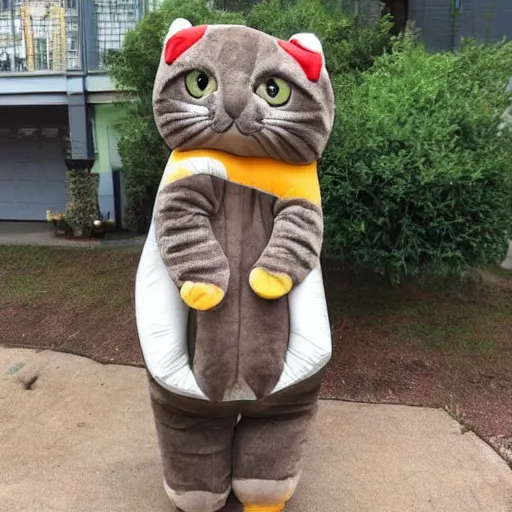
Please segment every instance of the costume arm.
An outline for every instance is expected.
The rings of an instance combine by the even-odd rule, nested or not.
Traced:
[[[277,200],[275,207],[275,216],[274,225],[271,237],[265,249],[254,266],[250,276],[250,285],[255,292],[263,298],[272,299],[278,298],[289,292],[293,286],[300,284],[318,262],[321,250],[323,238],[323,217],[321,209],[308,201],[301,199]]]
[[[180,290],[180,294],[185,303],[194,309],[205,310],[213,308],[221,302],[226,292],[229,279],[229,267],[227,259],[211,228],[210,218],[218,209],[222,199],[223,183],[214,186],[212,177],[205,175],[195,175],[178,179],[163,186],[158,194],[155,205],[155,230],[162,258],[172,280]]]

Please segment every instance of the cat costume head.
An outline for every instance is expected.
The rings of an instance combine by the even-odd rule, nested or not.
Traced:
[[[155,119],[161,135],[171,150],[212,149],[247,157],[264,157],[292,164],[310,164],[320,157],[326,145],[332,128],[334,113],[334,98],[320,41],[314,34],[298,34],[286,42],[254,29],[243,26],[212,25],[194,27],[185,19],[177,19],[171,26],[164,44],[164,50],[155,81],[153,97]]]

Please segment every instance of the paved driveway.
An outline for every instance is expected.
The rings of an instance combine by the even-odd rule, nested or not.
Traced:
[[[150,409],[144,372],[140,369],[118,366],[105,366],[83,358],[58,353],[0,348],[0,512],[168,512],[172,510],[163,491],[161,468]],[[303,477],[298,491],[288,508],[289,512],[512,512],[512,472],[496,453],[472,433],[462,433],[457,423],[443,411],[410,407],[333,402],[322,402]],[[226,509],[232,512],[241,510],[235,502]]]
[[[78,242],[60,238],[54,236],[53,225],[46,222],[5,222],[0,222],[0,245],[32,245],[55,246],[82,246],[85,242]],[[98,245],[97,241],[92,243]]]
[[[0,245],[18,245],[41,246],[76,247],[102,247],[106,248],[125,247],[131,247],[140,248],[145,240],[144,236],[121,238],[90,240],[86,241],[63,238],[54,236],[53,225],[46,222],[10,222],[0,221]]]

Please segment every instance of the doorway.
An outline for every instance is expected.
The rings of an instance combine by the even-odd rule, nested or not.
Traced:
[[[384,0],[385,8],[385,12],[391,15],[394,21],[394,25],[392,29],[392,34],[397,35],[405,30],[409,17],[409,0]]]

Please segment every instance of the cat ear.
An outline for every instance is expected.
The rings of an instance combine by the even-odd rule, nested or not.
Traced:
[[[292,36],[289,40],[292,43],[298,44],[303,48],[321,55],[324,61],[324,56],[322,44],[318,37],[312,33],[300,33]]]
[[[172,37],[179,31],[187,29],[192,27],[192,26],[191,22],[183,18],[176,18],[172,23],[165,38],[164,45],[168,42],[168,40]]]
[[[172,23],[165,39],[164,48],[165,62],[169,65],[173,63],[177,58],[201,39],[206,31],[207,27],[206,25],[194,27],[192,25],[187,19],[179,18]]]
[[[287,41],[279,41],[280,46],[301,65],[309,80],[315,82],[319,80],[322,68],[325,66],[325,59],[321,42],[313,33],[300,33],[294,35]]]

